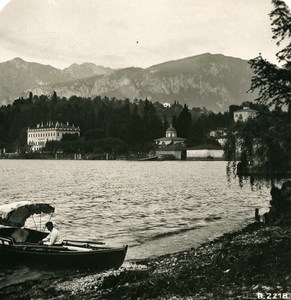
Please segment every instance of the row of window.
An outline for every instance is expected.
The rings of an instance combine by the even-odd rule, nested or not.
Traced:
[[[43,141],[36,142],[30,141],[27,143],[30,145],[37,145],[44,146],[45,144],[45,142]]]
[[[169,137],[176,137],[176,133],[167,133],[166,136]]]
[[[45,137],[56,136],[56,135],[55,131],[54,133],[42,133],[28,134],[28,137]],[[59,136],[59,132],[58,131],[57,136]]]

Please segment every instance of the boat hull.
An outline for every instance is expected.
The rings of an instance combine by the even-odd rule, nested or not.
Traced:
[[[76,269],[74,270],[87,269],[96,270],[100,271],[112,269],[118,269],[123,264],[127,250],[127,246],[120,248],[108,248],[89,251],[57,251],[54,249],[46,248],[29,249],[29,247],[18,247],[2,245],[0,248],[0,264],[3,264],[11,266],[16,265],[23,265],[39,269]]]

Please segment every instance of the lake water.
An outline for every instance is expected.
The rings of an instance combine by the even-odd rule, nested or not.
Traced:
[[[264,211],[268,209],[270,197],[269,187],[263,186],[259,189],[252,189],[248,183],[241,188],[235,178],[228,182],[226,174],[226,162],[171,161],[155,162],[107,161],[22,160],[0,160],[0,197],[2,204],[25,200],[50,203],[55,206],[56,211],[53,217],[54,222],[65,238],[70,239],[91,239],[105,241],[107,245],[116,246],[129,244],[128,259],[143,258],[187,249],[223,233],[243,226],[254,217],[254,211],[257,207]],[[38,224],[39,220],[36,216],[35,220]]]

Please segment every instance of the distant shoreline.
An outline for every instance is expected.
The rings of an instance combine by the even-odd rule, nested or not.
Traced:
[[[65,157],[58,157],[56,158],[52,156],[32,156],[34,157],[29,156],[11,155],[12,156],[8,156],[4,157],[4,156],[0,157],[0,161],[3,160],[57,160],[66,160],[85,161],[89,161],[87,160],[94,161],[92,160],[99,161],[114,161],[112,160],[121,161],[144,161],[142,162],[151,161],[181,161],[183,160],[175,159],[153,159],[150,157],[131,156],[127,157],[118,157],[106,159],[107,158],[94,158],[86,157],[85,155],[81,158],[74,158],[73,154]],[[187,159],[183,161],[226,161],[226,159],[224,158],[204,157],[200,157],[194,158],[192,157]]]

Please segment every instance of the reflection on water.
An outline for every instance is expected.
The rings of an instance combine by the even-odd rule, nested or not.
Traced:
[[[116,246],[126,244],[130,246],[128,254],[128,258],[141,258],[176,251],[183,250],[222,233],[240,227],[252,218],[256,207],[267,210],[270,198],[268,187],[263,186],[259,189],[253,190],[250,185],[239,186],[236,180],[228,180],[226,173],[226,162],[184,162],[180,161],[148,162],[106,161],[70,161],[0,160],[0,180],[1,184],[0,197],[2,204],[23,200],[51,203],[57,208],[53,220],[66,238],[71,239],[90,239],[106,241],[108,245]]]
[[[237,175],[237,171],[238,165],[236,161],[231,161],[227,163],[226,170],[228,181],[230,181],[234,179],[238,181],[239,186],[242,187],[245,185],[250,185],[252,189],[257,190],[262,188],[263,187],[268,187],[269,189],[273,186],[281,186],[284,181],[289,180],[291,179],[290,175],[277,173],[258,173],[250,175]]]

